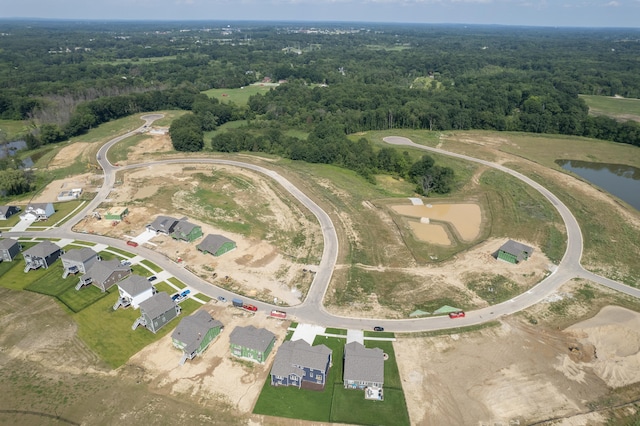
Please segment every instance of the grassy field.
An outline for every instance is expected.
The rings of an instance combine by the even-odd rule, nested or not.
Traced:
[[[270,385],[270,379],[266,380],[258,400],[254,408],[254,413],[282,417],[313,421],[370,425],[409,425],[409,419],[392,343],[375,341],[367,342],[366,347],[379,347],[390,356],[385,362],[384,383],[385,401],[364,400],[363,391],[344,389],[342,374],[345,339],[317,336],[314,345],[324,344],[332,350],[332,366],[328,375],[324,391],[313,391],[289,387],[274,387]]]
[[[15,139],[28,130],[28,124],[26,121],[18,120],[8,120],[0,119],[0,135],[4,134],[8,141],[16,140]]]
[[[585,101],[589,108],[589,113],[593,115],[604,115],[622,121],[632,120],[636,121],[640,121],[640,99],[632,99],[590,95],[579,95]]]
[[[212,89],[202,92],[209,97],[218,99],[221,103],[227,103],[231,102],[237,105],[243,106],[247,104],[250,96],[260,93],[265,93],[274,88],[274,85],[264,85],[257,83],[242,88],[228,89]]]

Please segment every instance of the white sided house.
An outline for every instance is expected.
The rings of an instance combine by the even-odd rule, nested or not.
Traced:
[[[117,284],[120,297],[112,309],[117,310],[120,306],[124,307],[133,306],[134,309],[138,309],[141,303],[152,297],[156,293],[155,289],[147,279],[139,275],[133,275],[129,276]]]
[[[55,209],[52,203],[33,203],[28,205],[24,212],[20,215],[21,219],[35,221],[39,221],[46,220],[55,213]]]

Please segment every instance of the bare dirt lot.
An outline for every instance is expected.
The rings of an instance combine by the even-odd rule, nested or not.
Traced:
[[[525,424],[552,418],[572,417],[581,412],[590,411],[586,403],[607,393],[610,387],[618,387],[640,381],[639,360],[640,314],[618,307],[606,307],[596,317],[575,325],[564,331],[557,331],[535,326],[515,317],[505,319],[499,327],[465,335],[455,335],[427,338],[400,338],[394,345],[412,424],[417,425],[448,424]],[[590,424],[598,424],[604,420],[601,416],[593,414]]]

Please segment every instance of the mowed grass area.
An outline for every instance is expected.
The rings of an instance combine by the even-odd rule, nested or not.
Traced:
[[[625,121],[629,120],[640,121],[640,99],[624,98],[611,97],[607,96],[585,95],[579,95],[586,103],[589,108],[589,113],[593,115],[604,115],[618,120]]]
[[[289,387],[274,387],[270,385],[270,378],[266,380],[254,409],[254,413],[282,417],[312,421],[372,425],[409,425],[409,419],[394,352],[392,342],[366,341],[365,347],[380,347],[390,358],[384,362],[384,401],[370,401],[364,399],[364,391],[345,389],[342,376],[345,339],[317,336],[313,345],[323,344],[332,349],[332,364],[324,391],[313,391]]]
[[[260,93],[264,94],[277,86],[270,84],[272,85],[256,83],[241,88],[227,89],[212,89],[202,92],[211,98],[216,98],[222,103],[227,103],[232,102],[237,105],[242,106],[247,105],[250,96]]]

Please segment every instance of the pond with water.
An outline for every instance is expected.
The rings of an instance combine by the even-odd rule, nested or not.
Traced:
[[[564,169],[572,172],[593,184],[614,195],[640,211],[640,168],[631,166],[618,164],[600,163],[571,160],[557,160],[556,163]]]

